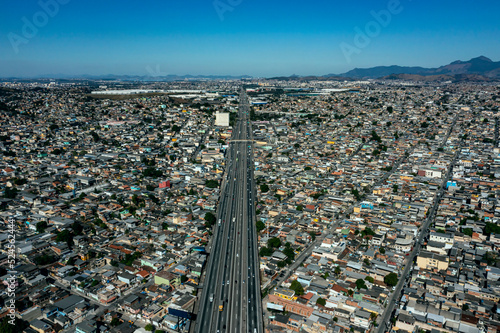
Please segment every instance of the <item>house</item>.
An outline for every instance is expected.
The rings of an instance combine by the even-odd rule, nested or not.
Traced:
[[[418,256],[416,262],[419,268],[424,269],[428,269],[447,270],[449,263],[449,258],[445,256],[433,253],[428,251],[422,250]]]
[[[127,272],[124,272],[118,275],[118,280],[125,283],[130,285],[131,284],[135,282],[137,278],[136,276]]]
[[[37,319],[34,320],[30,322],[30,326],[31,328],[39,333],[47,333],[52,332],[52,326],[48,323],[44,321]]]
[[[277,296],[287,300],[294,301],[297,299],[297,296],[295,296],[295,292],[293,290],[284,288],[276,287],[273,293],[273,294]]]
[[[154,280],[155,284],[159,285],[176,286],[180,284],[180,278],[179,276],[164,270],[159,272],[155,275]]]

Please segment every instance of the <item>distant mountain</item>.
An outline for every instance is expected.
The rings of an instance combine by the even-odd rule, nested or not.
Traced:
[[[337,75],[340,76],[352,78],[378,78],[393,74],[418,74],[422,75],[430,70],[422,67],[407,67],[394,65],[392,66],[380,66],[369,68],[356,68],[345,73]]]
[[[437,68],[409,67],[399,66],[380,66],[369,68],[357,68],[342,74],[337,75],[339,76],[360,79],[372,79],[404,74],[424,76],[445,75],[450,75],[452,80],[461,79],[469,80],[480,79],[479,75],[490,79],[500,79],[500,61],[494,63],[491,59],[481,56],[467,61],[456,61],[444,66]],[[461,74],[462,76],[454,77]]]
[[[386,80],[399,80],[412,81],[435,82],[449,81],[454,82],[491,82],[496,81],[496,79],[487,77],[482,75],[474,74],[459,74],[451,75],[447,74],[431,75],[405,74],[392,74],[387,76],[380,78]]]

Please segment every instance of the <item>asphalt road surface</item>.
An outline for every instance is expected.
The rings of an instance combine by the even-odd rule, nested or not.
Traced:
[[[216,225],[214,229],[214,237],[210,253],[196,324],[196,332],[228,332],[235,333],[248,332],[252,333],[263,332],[263,328],[259,274],[259,264],[257,238],[255,223],[255,185],[253,171],[253,149],[251,124],[249,118],[249,104],[247,95],[242,91],[240,97],[238,120],[234,127],[227,157],[228,167],[221,184],[221,197],[218,208]]]

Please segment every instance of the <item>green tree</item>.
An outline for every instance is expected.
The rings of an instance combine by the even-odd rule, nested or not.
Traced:
[[[326,300],[322,298],[318,298],[316,302],[318,305],[325,306],[326,304]]]
[[[65,229],[57,234],[56,238],[56,242],[66,242],[69,247],[71,247],[73,244],[73,236],[71,232],[67,229]]]
[[[463,233],[468,236],[472,237],[473,231],[471,228],[464,228],[463,230],[462,228]]]
[[[288,247],[286,247],[283,251],[283,252],[290,260],[294,260],[295,258],[295,253],[293,249],[294,248]]]
[[[396,273],[388,273],[384,278],[384,283],[389,286],[392,287],[397,285],[398,281],[398,277]]]
[[[6,187],[4,191],[4,196],[5,198],[14,199],[17,195],[18,190],[14,187]]]
[[[211,212],[207,212],[204,217],[205,220],[207,225],[210,226],[214,225],[216,222],[216,216],[212,213]]]
[[[220,185],[219,184],[217,180],[209,179],[211,180],[206,180],[205,185],[206,186],[209,188],[216,188]]]
[[[47,222],[43,221],[40,222],[36,224],[36,228],[37,232],[42,233],[43,233],[48,226]]]
[[[374,278],[370,276],[368,276],[364,279],[367,281],[371,283],[374,283]]]
[[[260,232],[265,229],[265,224],[261,221],[260,220],[256,222],[256,226],[257,232]]]
[[[30,327],[28,322],[23,320],[16,317],[13,320],[14,320],[14,324],[8,322],[12,320],[7,316],[4,316],[1,321],[0,324],[0,332],[3,333],[14,333],[23,332],[26,328]]]
[[[484,234],[488,235],[488,236],[492,234],[500,234],[500,225],[494,223],[488,222],[487,221],[484,230]]]
[[[357,279],[355,283],[358,290],[363,289],[367,289],[367,287],[363,279]]]
[[[142,253],[140,252],[135,252],[132,254],[126,254],[124,259],[120,262],[123,264],[127,266],[132,266],[133,262],[142,256]]]
[[[262,184],[261,186],[260,184],[260,189],[262,193],[265,193],[269,191],[269,186],[266,184]]]
[[[270,239],[269,239],[267,243],[269,248],[277,248],[281,246],[281,240],[279,238],[275,237],[274,237]]]
[[[267,257],[272,255],[274,251],[272,248],[269,248],[264,246],[260,249],[259,254],[262,257]]]
[[[334,269],[334,273],[337,275],[340,275],[342,272],[341,268],[339,267],[341,266],[336,266],[335,271]]]
[[[483,257],[483,258],[487,263],[487,264],[492,266],[496,264],[496,263],[499,259],[498,258],[498,254],[490,251],[488,251]]]
[[[82,224],[78,222],[73,222],[75,223],[71,224],[71,228],[73,231],[74,235],[78,236],[83,234],[83,228]]]
[[[304,290],[301,284],[296,280],[295,280],[291,282],[290,289],[294,290],[296,295],[298,295],[299,296],[304,294]]]
[[[150,332],[154,331],[154,326],[152,324],[148,324],[145,326],[145,330],[147,331],[151,331]]]
[[[310,237],[311,236],[312,241],[315,241],[316,237],[316,233],[312,231],[310,232],[309,233]]]
[[[381,247],[379,250],[379,251],[381,254],[385,254],[386,251],[384,247]]]

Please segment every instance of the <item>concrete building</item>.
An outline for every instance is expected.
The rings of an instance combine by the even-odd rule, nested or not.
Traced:
[[[216,116],[215,123],[216,126],[223,126],[227,127],[229,126],[229,122],[230,116],[229,118],[229,113],[226,113],[216,112]]]

